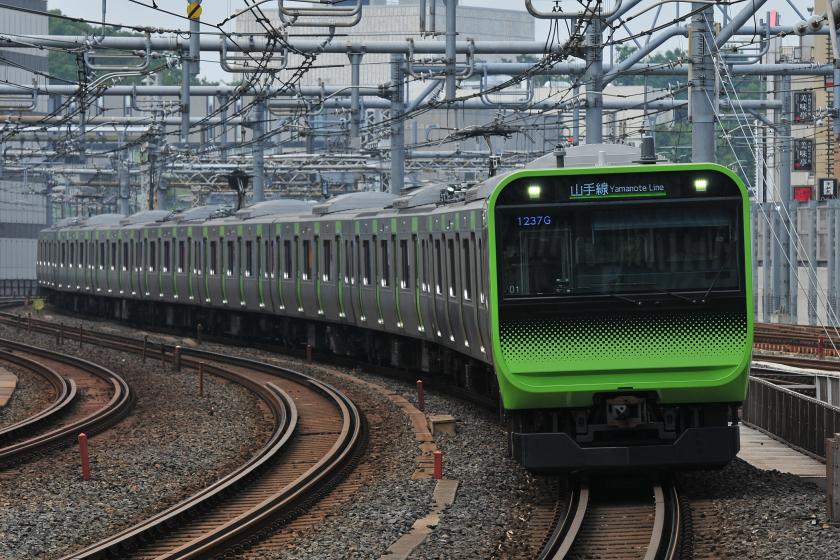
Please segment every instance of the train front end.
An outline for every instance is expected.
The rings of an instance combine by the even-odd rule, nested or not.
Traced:
[[[630,468],[703,468],[726,465],[739,450],[737,411],[746,394],[753,333],[749,237],[748,194],[742,182],[726,168],[711,164],[532,170],[515,173],[501,181],[488,200],[489,269],[492,309],[493,359],[510,428],[513,453],[528,469],[539,471]]]

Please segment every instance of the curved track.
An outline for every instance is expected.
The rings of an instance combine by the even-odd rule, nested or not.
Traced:
[[[37,362],[5,350],[0,350],[0,361],[13,364],[41,377],[50,384],[55,398],[48,406],[28,417],[6,426],[0,429],[0,448],[24,437],[45,424],[54,421],[61,415],[66,412],[77,396],[77,388],[75,382],[60,375],[56,371]]]
[[[204,558],[218,556],[234,549],[246,547],[289,520],[325,494],[348,473],[364,448],[365,434],[363,418],[352,401],[330,386],[298,372],[252,360],[193,349],[183,348],[179,359],[171,345],[153,344],[113,334],[88,332],[86,336],[96,336],[97,344],[123,351],[150,355],[188,369],[203,370],[247,386],[262,397],[274,414],[275,428],[270,440],[249,462],[211,486],[139,524],[90,547],[72,554],[67,558]],[[52,334],[57,327],[45,321],[33,320],[31,329]],[[21,325],[16,317],[0,313],[0,321]],[[79,337],[79,332],[71,332],[68,337]]]
[[[53,448],[75,443],[80,432],[84,432],[90,436],[104,430],[118,422],[126,416],[134,404],[134,396],[128,384],[118,375],[108,369],[88,361],[10,340],[0,339],[0,347],[7,358],[18,359],[20,363],[38,364],[42,368],[55,371],[53,375],[71,380],[71,392],[78,392],[82,395],[70,404],[65,398],[57,412],[68,412],[59,418],[51,414],[35,420],[36,426],[43,428],[45,424],[52,424],[46,429],[22,439],[18,439],[0,449],[0,469],[18,463],[27,458]]]
[[[558,518],[539,555],[538,560],[555,560],[592,558],[607,559],[674,560],[679,557],[679,545],[681,537],[681,511],[676,489],[672,483],[663,481],[639,482],[637,486],[615,485],[603,480],[592,485],[588,479],[576,479],[571,482],[562,513]]]

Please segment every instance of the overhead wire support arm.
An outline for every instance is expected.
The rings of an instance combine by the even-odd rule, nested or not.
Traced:
[[[607,12],[602,12],[599,10],[601,2],[598,1],[595,8],[587,8],[582,11],[572,12],[565,12],[559,9],[559,3],[555,2],[555,8],[550,12],[539,11],[533,4],[533,0],[525,0],[525,5],[528,12],[533,16],[540,19],[585,19],[595,17],[603,19],[608,19],[616,16],[623,12],[622,7],[623,0],[617,0],[613,9]],[[634,6],[642,0],[630,1]]]
[[[278,13],[284,24],[299,27],[352,27],[358,24],[362,15],[362,0],[357,0],[353,6],[348,8],[332,6],[332,2],[323,2],[317,0],[313,3],[325,5],[322,7],[294,7],[288,6],[285,0],[277,0],[278,6]]]

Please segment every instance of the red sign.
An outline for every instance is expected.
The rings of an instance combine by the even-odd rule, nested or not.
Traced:
[[[793,188],[794,196],[794,200],[798,202],[807,202],[811,200],[812,196],[812,186],[797,186]]]
[[[775,10],[771,10],[770,12],[769,19],[769,23],[771,27],[779,26],[780,25],[780,21],[779,12]]]

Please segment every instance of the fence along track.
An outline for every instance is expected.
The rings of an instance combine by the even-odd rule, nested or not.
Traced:
[[[57,364],[64,368],[73,369],[100,380],[110,388],[111,398],[100,406],[98,400],[87,401],[77,412],[85,415],[80,418],[66,422],[57,428],[0,449],[0,468],[20,462],[31,456],[58,447],[74,444],[80,432],[84,432],[90,436],[106,429],[123,419],[130,411],[134,403],[134,394],[123,378],[110,370],[89,361],[10,340],[0,339],[0,346],[10,349],[17,354],[26,354],[47,360]]]
[[[26,418],[0,429],[0,446],[5,446],[14,440],[22,438],[64,414],[77,396],[77,388],[74,380],[65,378],[52,369],[37,362],[16,354],[0,349],[0,360],[14,364],[42,377],[51,385],[55,394],[55,398],[48,406]]]
[[[556,560],[582,558],[613,558],[625,560],[633,558],[644,560],[674,560],[679,557],[679,546],[681,530],[681,514],[678,496],[674,485],[669,482],[656,482],[648,486],[652,492],[646,498],[636,497],[629,499],[619,496],[603,496],[605,488],[590,488],[589,480],[579,479],[572,482],[564,514],[548,538],[543,549],[537,559],[542,560]]]
[[[217,556],[236,546],[244,546],[292,518],[330,490],[350,469],[364,446],[365,434],[362,416],[351,400],[330,386],[299,372],[247,359],[184,347],[181,362],[182,367],[198,369],[201,362],[205,371],[245,385],[260,394],[268,390],[274,395],[267,400],[282,428],[273,434],[271,449],[266,446],[251,461],[215,484],[165,511],[104,541],[68,556],[66,560],[83,558],[130,557],[133,551],[142,556],[141,545],[157,540],[160,534],[174,535],[177,530],[170,527],[180,525],[198,512],[223,503],[238,492],[247,491],[246,486],[259,486],[259,476],[271,469],[273,460],[285,452],[298,437],[292,437],[300,422],[293,401],[287,392],[265,379],[282,380],[319,395],[331,404],[340,420],[334,441],[326,453],[278,491],[276,486],[252,507],[196,538],[174,538],[175,547],[162,552],[149,545],[145,550],[154,551],[155,558],[203,558]],[[143,342],[114,334],[88,331],[88,335],[96,339],[98,345],[135,353],[143,352]],[[162,359],[172,362],[174,346],[154,342],[146,348]],[[52,334],[59,328],[43,320],[31,320],[31,329]],[[2,312],[0,321],[20,325],[20,321],[14,316]],[[78,338],[82,333],[65,331],[67,338]],[[254,379],[255,372],[263,376],[259,382]]]

